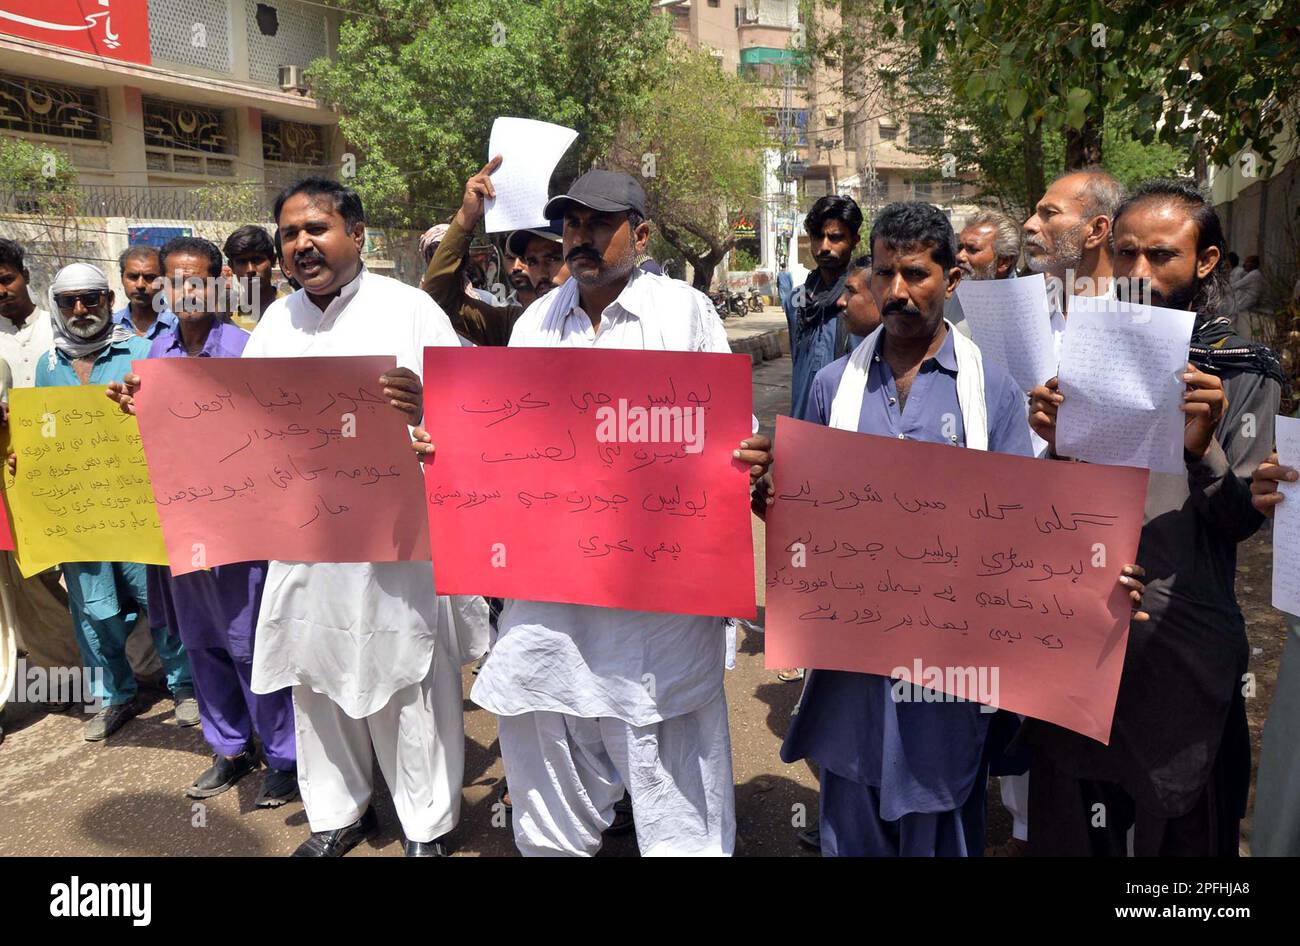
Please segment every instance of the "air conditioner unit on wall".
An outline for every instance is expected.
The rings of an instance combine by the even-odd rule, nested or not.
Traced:
[[[304,66],[299,65],[282,65],[278,66],[279,85],[284,92],[295,91],[304,95],[307,91]]]

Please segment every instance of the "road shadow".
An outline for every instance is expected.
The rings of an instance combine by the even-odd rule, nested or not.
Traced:
[[[736,787],[737,844],[736,856],[759,857],[820,856],[817,852],[803,846],[797,840],[797,833],[816,824],[818,809],[818,791],[786,776],[763,773]]]
[[[78,836],[104,848],[137,856],[208,856],[232,854],[255,856],[279,853],[266,850],[264,842],[241,821],[212,806],[199,805],[178,792],[174,794],[155,791],[146,791],[116,795],[98,802],[78,816]]]

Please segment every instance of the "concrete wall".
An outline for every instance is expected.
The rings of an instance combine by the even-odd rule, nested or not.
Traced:
[[[1215,205],[1222,220],[1229,249],[1244,259],[1248,255],[1259,255],[1266,282],[1267,302],[1281,304],[1289,299],[1300,271],[1300,157],[1293,158],[1270,177],[1250,179],[1235,189],[1235,196]]]

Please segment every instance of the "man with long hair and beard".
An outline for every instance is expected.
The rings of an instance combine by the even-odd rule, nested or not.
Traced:
[[[1194,186],[1183,182],[1158,180],[1143,184],[1120,206],[1113,219],[1115,276],[1149,292],[1152,305],[1196,312],[1183,402],[1185,475],[1150,473],[1138,558],[1148,577],[1143,604],[1151,620],[1131,625],[1110,743],[1106,746],[1047,723],[1027,723],[1027,737],[1033,747],[1030,787],[1030,854],[1117,856],[1236,856],[1249,783],[1251,753],[1241,684],[1249,656],[1244,620],[1234,594],[1237,545],[1257,532],[1265,517],[1252,506],[1249,477],[1271,451],[1282,376],[1276,354],[1236,336],[1222,310],[1226,288],[1225,245],[1218,215]],[[1054,379],[1031,392],[1031,426],[1054,450],[1056,413],[1063,399]]]

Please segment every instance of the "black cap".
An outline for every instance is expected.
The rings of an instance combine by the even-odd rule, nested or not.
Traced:
[[[538,237],[558,243],[562,242],[563,224],[562,219],[554,219],[544,228],[529,228],[513,231],[506,240],[506,248],[514,257],[522,257],[531,238]]]
[[[627,173],[596,169],[584,174],[573,183],[566,194],[553,197],[546,206],[544,212],[547,219],[562,218],[570,201],[600,212],[614,212],[634,210],[644,218],[645,193],[640,184]]]

